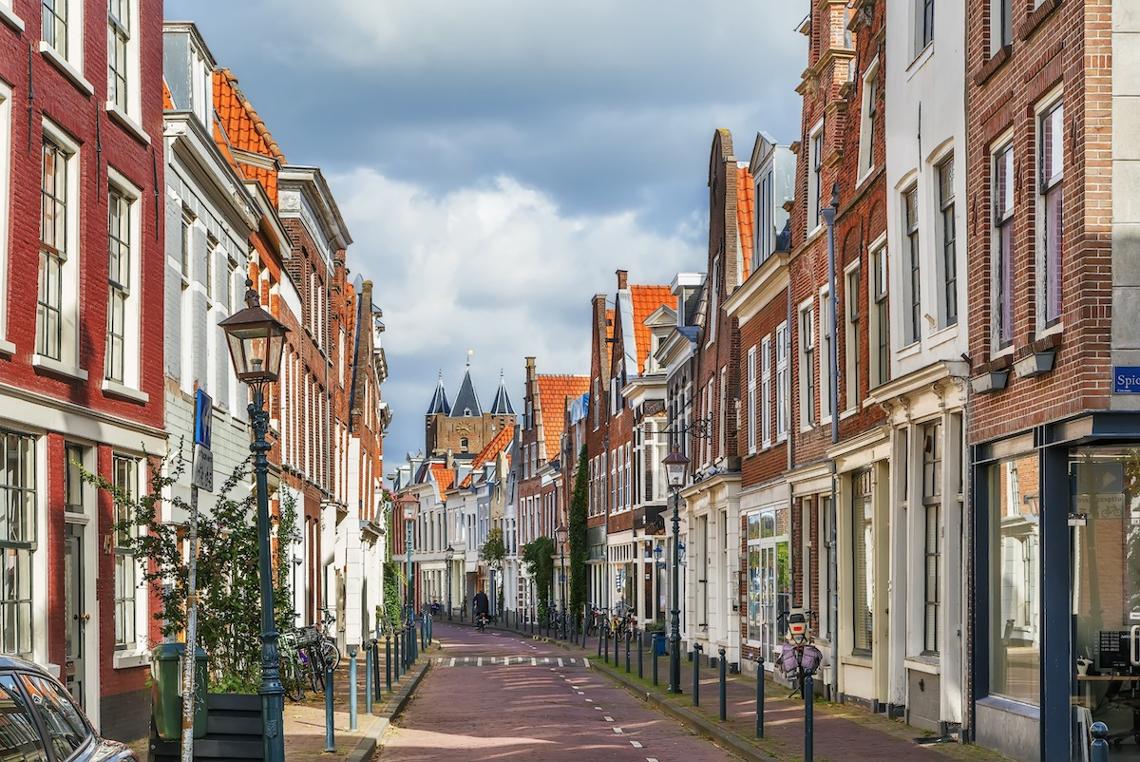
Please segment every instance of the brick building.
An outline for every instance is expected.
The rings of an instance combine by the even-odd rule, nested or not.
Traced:
[[[111,497],[82,483],[80,465],[136,494],[149,487],[150,456],[164,455],[162,322],[141,317],[160,313],[163,299],[162,128],[162,8],[158,3],[111,4],[77,0],[51,8],[30,0],[13,0],[0,11],[0,198],[0,373],[0,429],[4,452],[0,483],[14,512],[0,534],[5,559],[0,652],[23,656],[58,671],[96,724],[110,737],[133,739],[146,734],[146,719],[130,709],[146,699],[149,647],[159,635],[150,616],[155,602],[142,585],[139,562],[114,543],[116,511]]]
[[[1122,4],[1099,0],[1025,3],[971,1],[966,4],[967,190],[971,247],[968,268],[971,407],[966,427],[971,456],[972,568],[968,734],[979,742],[1026,758],[1065,759],[1085,742],[1079,727],[1097,719],[1129,724],[1107,712],[1106,685],[1088,681],[1085,672],[1119,673],[1117,635],[1132,628],[1134,614],[1128,591],[1135,585],[1136,568],[1122,511],[1133,489],[1133,461],[1139,426],[1134,384],[1140,340],[1136,310],[1135,248],[1137,119],[1131,106],[1140,90],[1128,62],[1137,55],[1137,19]],[[1094,662],[1078,672],[1077,656]]]
[[[587,519],[587,601],[590,606],[606,609],[610,608],[609,575],[606,552],[607,538],[607,518],[610,506],[609,453],[609,437],[608,392],[612,354],[610,348],[614,332],[613,310],[607,306],[607,296],[603,293],[593,295],[591,302],[591,324],[590,397],[585,439],[586,443],[589,492]]]

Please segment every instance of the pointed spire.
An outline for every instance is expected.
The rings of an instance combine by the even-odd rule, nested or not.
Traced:
[[[440,371],[437,386],[434,392],[426,414],[431,415],[439,414],[448,415],[451,411],[444,385],[442,371]]]
[[[451,417],[481,417],[483,413],[471,379],[470,370],[468,365],[462,384],[450,413]]]
[[[493,415],[514,415],[516,414],[510,401],[505,382],[505,375],[501,369],[500,378],[500,385],[492,405],[490,412]]]

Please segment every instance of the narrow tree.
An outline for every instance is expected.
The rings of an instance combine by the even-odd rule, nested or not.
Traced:
[[[552,592],[555,549],[555,543],[550,537],[542,536],[523,546],[522,558],[527,567],[529,576],[533,578],[538,602],[538,616],[540,621],[547,621]]]
[[[502,531],[499,527],[489,529],[486,541],[480,551],[480,555],[490,568],[498,572],[499,582],[499,587],[497,596],[495,590],[490,591],[491,595],[496,595],[496,617],[501,614],[503,607],[503,590],[502,569],[506,554],[506,548]]]
[[[573,493],[569,509],[569,522],[568,533],[570,564],[570,608],[576,619],[582,614],[586,596],[587,580],[587,523],[588,501],[588,475],[586,466],[587,450],[583,444],[578,458]]]

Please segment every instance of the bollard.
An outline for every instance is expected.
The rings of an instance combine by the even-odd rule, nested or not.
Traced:
[[[373,670],[374,666],[373,649],[372,642],[366,642],[365,647],[366,664],[365,667],[366,674],[365,679],[365,705],[366,713],[371,715],[373,710],[373,696],[374,690],[378,687],[374,682]]]
[[[651,637],[652,652],[651,656],[652,660],[652,683],[655,687],[659,685],[658,672],[658,639],[662,635],[659,633],[653,633]]]
[[[813,714],[814,708],[814,678],[809,674],[804,679],[805,723],[804,757],[804,762],[813,762],[814,728],[813,729],[814,722]]]
[[[758,659],[756,693],[756,704],[755,733],[757,738],[764,738],[764,705],[766,673],[763,656],[761,655]]]
[[[626,674],[630,674],[631,670],[631,651],[632,631],[627,630],[625,634],[625,670]]]
[[[335,752],[335,736],[333,703],[334,699],[333,680],[333,670],[331,665],[326,665],[325,678],[325,692],[326,752]]]
[[[349,729],[353,731],[357,730],[358,722],[357,714],[358,686],[357,663],[357,650],[356,646],[349,646]]]
[[[639,679],[643,679],[643,657],[644,653],[642,632],[639,630],[637,634],[638,646],[638,675]]]
[[[391,641],[389,635],[385,635],[385,659],[386,681],[386,688],[389,694],[391,692],[392,680],[392,660]]]
[[[719,684],[719,718],[722,722],[726,720],[727,712],[726,683],[726,669],[725,648],[718,648]]]
[[[401,632],[397,628],[394,632],[393,668],[396,681],[400,680],[402,660]]]
[[[693,706],[700,707],[699,692],[699,683],[700,655],[703,650],[701,645],[698,643],[693,645],[693,665],[692,680],[693,684],[692,693],[692,702]]]
[[[1098,721],[1093,723],[1090,730],[1091,735],[1093,739],[1090,748],[1090,762],[1108,762],[1109,756],[1109,744],[1107,740],[1109,730],[1106,724]]]

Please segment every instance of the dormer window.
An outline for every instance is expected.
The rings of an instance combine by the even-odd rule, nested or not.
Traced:
[[[469,408],[465,408],[464,411],[464,416],[466,417],[470,417],[471,415],[471,409]]]

